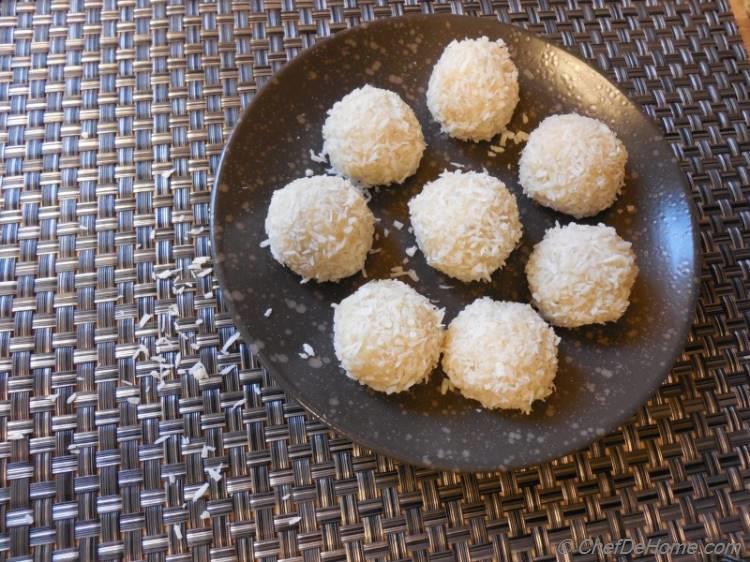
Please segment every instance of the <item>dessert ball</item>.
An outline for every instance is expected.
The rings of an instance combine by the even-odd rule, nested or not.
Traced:
[[[403,391],[427,378],[438,363],[444,335],[442,322],[444,311],[435,307],[429,300],[404,283],[396,280],[381,280],[368,282],[336,306],[334,316],[334,346],[336,355],[348,376],[376,390],[390,394]]]
[[[531,133],[520,158],[519,169],[520,180],[524,193],[540,204],[578,218],[592,216],[611,206],[619,195],[624,184],[627,151],[624,145],[607,125],[595,119],[576,114],[549,116]]]
[[[427,105],[433,117],[448,135],[462,140],[477,141],[488,140],[505,129],[510,121],[519,99],[518,71],[511,59],[507,46],[502,40],[490,41],[486,36],[476,39],[453,40],[445,49],[434,67],[428,84]]]
[[[596,226],[570,224],[564,227],[557,226],[548,230],[542,241],[535,246],[526,267],[528,281],[534,303],[544,317],[554,325],[569,328],[618,320],[628,307],[631,289],[638,274],[638,269],[630,243],[622,239],[613,228],[600,224]]]
[[[558,362],[557,351],[559,339],[554,332],[530,305],[513,302],[499,302],[485,296],[475,301],[462,310],[450,324],[447,331],[442,365],[452,384],[466,397],[479,401],[483,406],[493,409],[517,409],[529,414],[534,400],[544,400],[553,391]]]
[[[416,172],[426,145],[420,124],[411,108],[394,92],[366,85],[350,92],[330,109],[323,127],[324,151],[328,156],[335,171],[366,187],[402,182]]]
[[[522,227],[515,198],[500,180],[484,173],[443,172],[438,179],[425,185],[422,191],[409,202],[410,218],[418,245],[430,265],[442,272],[465,282],[480,280],[489,281],[493,272],[502,267],[522,236]]]
[[[318,281],[333,281],[355,274],[362,269],[372,244],[374,232],[374,217],[369,209],[363,196],[349,181],[339,177],[325,176],[314,176],[295,180],[273,193],[265,223],[265,228],[272,254],[275,259],[305,279],[314,279]]]

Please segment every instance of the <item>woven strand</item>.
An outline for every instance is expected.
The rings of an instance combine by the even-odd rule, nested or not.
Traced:
[[[190,560],[453,560],[554,559],[556,545],[567,539],[694,541],[727,540],[748,546],[750,527],[749,341],[750,209],[748,202],[748,65],[727,2],[538,0],[440,2],[343,0],[284,2],[104,0],[1,1],[0,10],[0,436],[0,560]],[[337,435],[288,399],[239,341],[210,270],[208,232],[210,187],[225,139],[255,92],[288,60],[322,36],[376,18],[431,11],[484,15],[525,27],[585,57],[623,87],[663,129],[693,187],[705,255],[701,299],[686,350],[657,394],[627,425],[579,453],[528,469],[496,474],[452,474],[411,467],[373,453]]]

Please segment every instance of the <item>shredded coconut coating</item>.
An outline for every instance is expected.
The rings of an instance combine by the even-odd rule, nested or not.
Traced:
[[[362,194],[349,181],[339,177],[325,176],[314,176],[295,180],[273,193],[265,223],[265,229],[269,240],[271,253],[275,259],[305,279],[314,279],[320,282],[337,280],[354,274],[362,270],[373,240],[374,230],[374,216],[368,207]]]
[[[617,320],[623,315],[629,304],[630,292],[638,273],[638,269],[630,243],[619,237],[614,228],[600,224],[596,226],[573,224],[564,227],[556,226],[547,231],[542,241],[536,245],[527,264],[526,273],[534,304],[548,321],[557,326],[572,328],[590,324],[598,324]]]
[[[558,364],[557,347],[560,340],[555,334],[553,329],[527,304],[495,301],[485,296],[468,305],[450,324],[447,332],[442,365],[451,382],[464,396],[478,401],[484,406],[491,409],[517,409],[529,414],[534,400],[543,400],[552,393]]]
[[[525,194],[540,204],[578,218],[592,216],[611,206],[620,194],[625,181],[625,168],[628,155],[624,145],[607,125],[598,120],[576,114],[548,116],[530,135],[521,155],[519,166],[520,182]]]
[[[451,136],[462,140],[475,141],[489,140],[506,128],[519,101],[518,71],[511,58],[507,47],[503,40],[491,41],[486,37],[475,39],[454,40],[445,49],[434,67],[428,84],[427,105],[434,119],[441,124],[442,130]]]
[[[517,245],[522,235],[522,226],[515,197],[510,193],[502,181],[484,173],[454,171],[444,173],[436,180],[425,185],[422,191],[409,202],[410,217],[418,245],[430,265],[444,273],[465,282],[481,280],[489,281],[493,273],[504,265],[507,258]]]
[[[334,346],[336,355],[349,377],[376,390],[390,394],[403,391],[425,380],[431,373],[438,363],[444,335],[442,322],[445,310],[436,308],[429,300],[404,283],[396,280],[382,280],[368,282],[336,306],[334,317]]]
[[[368,85],[350,92],[330,109],[323,127],[324,151],[328,156],[334,170],[366,187],[402,182],[416,172],[426,146],[421,127],[413,111],[396,93]]]

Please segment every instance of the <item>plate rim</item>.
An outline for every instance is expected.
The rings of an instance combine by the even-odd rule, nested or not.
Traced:
[[[679,186],[685,195],[690,218],[693,261],[692,281],[687,289],[688,296],[687,318],[679,327],[676,341],[683,342],[670,353],[666,366],[654,368],[659,380],[658,385],[632,389],[638,398],[632,401],[633,406],[624,410],[602,426],[604,434],[593,439],[586,437],[564,448],[563,452],[541,458],[530,463],[513,463],[503,466],[474,459],[468,462],[458,461],[451,465],[439,458],[431,459],[428,465],[417,455],[395,453],[375,442],[367,435],[340,425],[313,406],[287,383],[287,376],[270,361],[263,350],[253,352],[267,372],[281,384],[285,393],[328,426],[355,442],[384,455],[415,466],[455,472],[508,471],[516,469],[534,467],[582,451],[605,438],[630,420],[658,390],[672,370],[676,361],[682,354],[695,318],[699,298],[703,264],[703,253],[701,249],[700,224],[692,190],[678,161],[674,164],[679,170]],[[214,274],[223,292],[227,284],[222,260],[217,260],[216,207],[227,154],[240,128],[248,119],[254,105],[272,90],[271,86],[279,82],[290,69],[303,63],[306,55],[332,42],[372,27],[389,26],[401,21],[448,21],[462,19],[478,19],[496,26],[508,33],[518,34],[525,38],[549,44],[584,64],[620,93],[630,107],[640,115],[644,123],[673,154],[672,145],[664,138],[665,134],[656,123],[625,91],[590,62],[565,46],[515,25],[504,23],[495,18],[460,14],[410,14],[387,17],[359,24],[318,39],[309,47],[301,49],[295,57],[287,62],[260,88],[242,111],[222,149],[211,189],[209,204],[210,249],[213,260]],[[238,323],[239,315],[231,298],[224,298],[224,303],[231,315],[233,324],[247,346],[253,340],[244,320]]]

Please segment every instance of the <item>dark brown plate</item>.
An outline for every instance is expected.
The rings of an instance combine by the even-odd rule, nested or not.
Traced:
[[[682,349],[695,308],[699,262],[697,231],[682,174],[661,134],[613,84],[584,62],[542,39],[492,20],[457,16],[415,16],[381,21],[336,34],[308,49],[283,68],[255,97],[236,128],[224,153],[213,194],[213,238],[219,278],[239,329],[271,373],[291,395],[327,423],[366,446],[416,464],[458,470],[507,468],[536,463],[583,447],[627,419],[658,387]],[[300,278],[276,263],[260,244],[265,238],[263,223],[272,192],[310,169],[321,174],[326,167],[311,160],[310,151],[322,148],[321,128],[328,107],[354,88],[368,83],[396,91],[412,106],[423,127],[428,147],[417,175],[403,184],[373,192],[371,208],[391,236],[375,245],[384,251],[369,257],[366,266],[369,279],[388,277],[391,267],[402,264],[405,249],[415,244],[408,228],[407,200],[453,162],[500,177],[517,196],[525,229],[522,245],[490,284],[462,284],[428,267],[419,252],[403,267],[417,271],[416,289],[446,308],[446,322],[478,296],[528,302],[529,295],[523,269],[531,248],[554,222],[567,223],[572,219],[534,204],[522,194],[517,181],[518,145],[491,159],[487,143],[472,144],[451,139],[442,134],[426,108],[425,89],[434,62],[451,39],[486,35],[505,40],[520,71],[521,100],[510,128],[529,132],[549,114],[574,111],[607,121],[629,149],[628,179],[624,193],[613,207],[584,223],[608,223],[634,244],[640,270],[630,308],[619,322],[601,327],[557,331],[562,339],[556,392],[545,402],[536,402],[531,415],[486,410],[457,394],[440,395],[441,372],[406,393],[388,396],[371,391],[344,376],[332,351],[332,306],[367,281],[360,274],[336,284],[300,284]],[[299,357],[304,342],[312,345],[318,356],[306,360]],[[407,225],[400,231],[393,227],[394,220]]]

